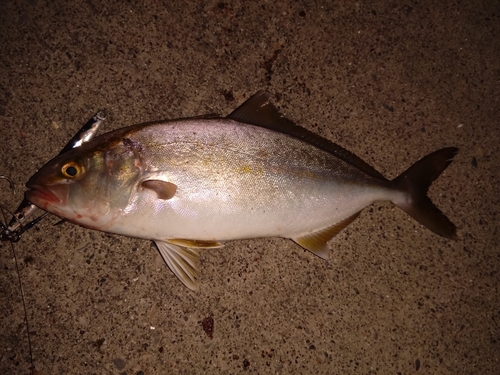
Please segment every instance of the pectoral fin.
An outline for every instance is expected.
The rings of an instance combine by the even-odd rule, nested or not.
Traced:
[[[198,282],[200,269],[199,262],[199,255],[196,249],[181,247],[172,243],[160,241],[155,241],[157,247],[161,255],[171,270],[189,289],[194,290],[198,289]]]
[[[159,199],[166,200],[171,199],[175,194],[177,190],[177,185],[166,181],[158,180],[146,180],[141,183],[142,188],[153,190],[157,195]]]
[[[327,242],[329,241],[337,235],[346,227],[350,224],[359,216],[360,212],[358,212],[346,219],[329,227],[319,230],[298,238],[294,238],[293,241],[318,256],[326,260],[328,259],[328,249]]]

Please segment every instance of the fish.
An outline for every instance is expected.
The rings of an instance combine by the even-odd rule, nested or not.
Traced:
[[[201,249],[220,248],[227,241],[255,238],[276,237],[288,238],[323,259],[328,259],[330,241],[357,218],[362,210],[376,201],[390,201],[432,232],[449,239],[457,239],[456,226],[435,206],[427,195],[430,185],[449,165],[459,150],[454,147],[443,148],[422,158],[393,180],[389,180],[360,158],[342,147],[294,123],[282,115],[272,103],[267,92],[259,91],[226,117],[204,116],[132,125],[102,135],[49,161],[27,183],[26,199],[37,206],[70,222],[95,230],[154,241],[161,255],[171,270],[189,289],[195,290],[199,287],[200,269],[199,254]]]

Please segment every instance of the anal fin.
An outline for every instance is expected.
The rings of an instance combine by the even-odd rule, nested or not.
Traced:
[[[328,254],[328,250],[327,242],[331,240],[350,224],[359,216],[360,211],[349,217],[333,225],[308,234],[298,238],[293,238],[292,240],[304,248],[310,251],[323,259],[327,260],[329,255]]]
[[[183,239],[177,238],[175,239],[168,239],[167,242],[180,246],[190,248],[201,248],[205,249],[218,248],[224,247],[224,245],[217,241],[201,240]]]
[[[200,270],[199,257],[198,250],[191,248],[184,248],[172,243],[160,241],[155,241],[157,247],[161,255],[171,270],[189,289],[194,290],[198,289],[198,282]]]

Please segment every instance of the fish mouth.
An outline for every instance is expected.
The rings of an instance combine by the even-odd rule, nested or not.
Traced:
[[[69,189],[66,185],[55,185],[50,187],[50,189],[46,187],[34,184],[32,186],[31,184],[27,187],[31,188],[25,194],[27,200],[37,205],[45,206],[48,204],[59,204],[57,205],[65,204],[66,202]],[[47,207],[41,207],[45,209]]]

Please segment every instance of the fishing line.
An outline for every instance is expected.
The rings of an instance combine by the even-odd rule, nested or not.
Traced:
[[[21,277],[20,270],[14,246],[12,241],[9,241],[11,249],[14,259],[15,267],[17,272],[19,288],[20,288],[25,318],[25,322],[27,331],[27,335],[29,352],[31,368],[31,375],[35,375],[35,369],[33,357],[32,346],[30,334],[30,329],[25,298],[24,290]],[[3,218],[5,223],[7,223],[6,215],[5,214],[6,212],[15,217],[3,204],[0,204],[1,209]]]
[[[30,329],[25,298],[24,290],[20,273],[18,262],[13,243],[10,241],[10,246],[14,257],[16,272],[17,270],[19,288],[20,288],[22,300],[25,316],[25,320],[27,332],[28,345],[30,358],[31,368],[31,374],[34,375],[35,373],[35,369],[33,357],[32,347],[30,333]]]

